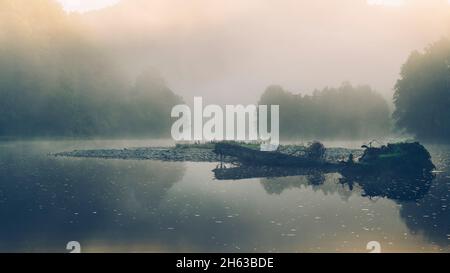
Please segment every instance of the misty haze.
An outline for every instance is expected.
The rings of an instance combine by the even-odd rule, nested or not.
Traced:
[[[379,241],[385,252],[450,252],[450,210],[450,3],[446,0],[369,1],[363,0],[249,0],[243,1],[203,0],[0,0],[0,221],[0,252],[66,252],[66,242],[78,240],[86,252],[365,252],[369,241]],[[281,144],[276,151],[261,151],[259,141],[175,141],[170,132],[175,119],[170,115],[176,105],[194,106],[194,97],[202,97],[204,105],[262,105],[279,106],[279,135]]]

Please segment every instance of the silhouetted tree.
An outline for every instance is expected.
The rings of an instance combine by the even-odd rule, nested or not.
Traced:
[[[285,138],[305,138],[309,139],[322,138],[340,138],[363,139],[384,136],[390,132],[390,112],[387,102],[377,93],[368,86],[361,86],[355,87],[348,83],[344,83],[338,88],[326,88],[322,90],[315,90],[312,95],[293,94],[278,86],[271,86],[266,89],[259,102],[260,105],[280,105],[280,133]]]
[[[413,134],[420,139],[435,141],[448,141],[450,137],[450,41],[446,38],[432,44],[422,52],[414,51],[403,66],[401,72],[401,78],[396,82],[394,100],[396,108],[393,116],[399,129],[403,129],[407,132]]]

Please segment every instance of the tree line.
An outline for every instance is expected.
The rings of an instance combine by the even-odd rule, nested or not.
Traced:
[[[76,17],[67,15],[53,0],[1,0],[0,8],[0,136],[169,136],[172,121],[169,115],[173,106],[182,103],[182,98],[174,93],[159,74],[150,69],[142,72],[141,76],[133,80],[124,77],[120,67],[112,61],[86,32]],[[311,95],[295,94],[275,85],[268,87],[260,98],[259,104],[280,104],[280,133],[283,138],[312,138],[370,139],[387,136],[395,129],[397,133],[405,133],[421,140],[447,142],[450,138],[450,40],[442,39],[427,47],[423,52],[414,51],[402,67],[400,77],[395,86],[394,104],[395,108],[392,116],[387,101],[369,86],[354,86],[349,83],[314,91]]]
[[[0,7],[0,136],[136,136],[167,136],[171,125],[170,112],[172,106],[181,103],[182,99],[169,89],[163,79],[150,69],[145,71],[134,81],[124,78],[118,66],[111,61],[85,32],[75,17],[68,16],[55,1],[43,0],[1,0]]]
[[[326,88],[314,91],[312,95],[308,95],[294,94],[276,85],[268,87],[262,96],[259,103],[260,105],[271,104],[276,104],[280,105],[280,131],[281,137],[288,138],[315,139],[313,138],[328,139],[365,139],[386,136],[390,131],[391,126],[389,106],[384,98],[368,86],[354,86],[349,83],[343,83],[340,87],[334,88]]]

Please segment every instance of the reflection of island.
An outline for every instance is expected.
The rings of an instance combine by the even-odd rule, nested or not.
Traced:
[[[259,178],[264,189],[269,194],[282,194],[285,190],[298,189],[310,186],[315,190],[321,191],[325,194],[332,193],[337,193],[346,201],[354,188],[361,190],[361,195],[370,199],[385,198],[395,201],[400,207],[400,215],[412,233],[421,233],[433,243],[447,247],[450,243],[450,178],[443,175],[435,175],[431,173],[425,173],[421,175],[413,175],[405,174],[396,176],[391,174],[358,176],[347,176],[337,173],[314,172],[303,169],[276,168],[262,167],[242,167],[214,169],[216,179],[223,180],[233,180],[255,178]],[[336,181],[335,185],[329,182]]]
[[[278,178],[266,178],[260,179],[261,183],[265,190],[269,194],[279,194],[283,193],[283,191],[295,188],[300,188],[305,187],[311,185],[322,186],[326,179],[324,175],[320,173],[314,174],[303,176],[284,177]]]
[[[443,175],[437,175],[435,181],[431,186],[428,194],[427,194],[421,199],[414,202],[399,202],[401,205],[400,215],[412,233],[421,233],[432,242],[441,246],[448,246],[450,243],[450,178]]]
[[[386,198],[400,202],[415,201],[421,199],[429,192],[434,176],[430,173],[417,176],[410,176],[400,175],[396,176],[388,175],[374,175],[358,177],[343,177],[338,181],[342,184],[348,185],[351,190],[355,184],[359,185],[364,191],[363,196],[371,198]]]
[[[347,186],[351,191],[355,185],[358,185],[364,191],[363,196],[373,198],[377,197],[388,198],[397,201],[414,201],[423,198],[429,190],[434,176],[430,173],[425,173],[421,175],[412,175],[404,174],[394,175],[390,174],[364,175],[353,176],[340,174],[339,183]],[[214,170],[215,178],[219,180],[234,180],[256,178],[267,178],[262,181],[270,181],[278,177],[293,177],[293,179],[285,179],[289,183],[276,183],[275,185],[265,182],[264,187],[269,194],[276,193],[280,193],[285,189],[306,185],[319,186],[324,184],[327,172],[314,170],[290,168],[273,167],[259,166],[261,167],[249,166],[240,166],[242,167],[222,168],[218,168]],[[328,172],[328,174],[339,174],[335,172]]]

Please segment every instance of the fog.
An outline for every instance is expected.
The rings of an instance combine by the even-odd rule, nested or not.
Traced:
[[[216,0],[123,0],[112,6],[110,1],[94,2],[79,1],[78,12],[70,12],[72,1],[40,0],[0,0],[0,136],[136,136],[169,137],[172,121],[170,115],[172,107],[183,102],[192,104],[194,96],[202,96],[204,104],[254,104],[261,102],[281,105],[281,136],[304,138],[368,138],[389,135],[394,124],[402,131],[414,136],[435,140],[447,140],[450,130],[446,124],[450,114],[448,102],[450,42],[440,38],[450,35],[450,4],[445,0],[423,1],[407,1],[401,6],[370,5],[364,0],[327,1],[261,0],[234,1]],[[422,53],[410,53],[432,47]],[[431,103],[436,111],[428,111]],[[397,95],[393,101],[394,87]]]
[[[278,84],[295,93],[311,93],[314,89],[329,86],[338,86],[346,80],[355,84],[368,84],[391,101],[395,82],[398,78],[401,66],[406,60],[411,51],[423,48],[432,42],[450,33],[450,6],[446,0],[407,0],[405,5],[397,7],[367,4],[367,0],[346,0],[342,1],[324,0],[257,0],[235,1],[213,0],[122,0],[118,5],[98,11],[82,14],[83,19],[98,39],[106,43],[112,53],[131,75],[136,75],[144,67],[151,66],[160,70],[169,85],[188,101],[195,95],[202,95],[208,103],[254,103],[268,85]]]

